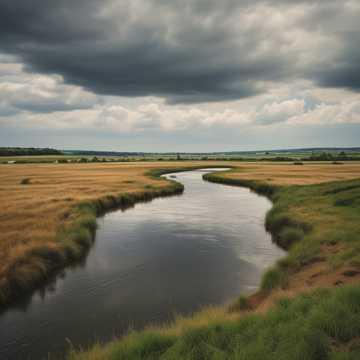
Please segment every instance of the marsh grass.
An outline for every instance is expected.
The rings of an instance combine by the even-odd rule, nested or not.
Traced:
[[[360,223],[359,219],[360,213],[360,180],[352,180],[311,185],[273,186],[269,183],[260,185],[258,181],[244,180],[230,177],[237,171],[233,170],[226,173],[217,173],[205,175],[206,180],[215,182],[248,187],[254,191],[268,196],[273,201],[273,206],[266,216],[265,224],[266,228],[272,235],[273,240],[280,246],[288,251],[288,255],[282,259],[272,268],[264,274],[261,287],[262,291],[269,292],[274,288],[286,286],[291,274],[320,259],[328,264],[330,268],[349,265],[357,267],[360,262]],[[327,255],[323,251],[324,246],[331,246],[336,244],[342,245],[340,250],[334,254]]]
[[[274,267],[266,271],[262,278],[261,284],[261,288],[265,293],[269,293],[272,289],[279,287],[285,288],[287,284],[288,279],[288,275],[286,271],[285,272],[282,268],[278,266],[274,266]]]
[[[96,217],[107,211],[132,207],[137,202],[147,202],[155,197],[179,194],[183,191],[183,186],[175,181],[160,178],[164,173],[190,170],[204,167],[204,163],[194,162],[187,162],[185,167],[177,162],[148,163],[144,164],[140,163],[118,164],[66,164],[46,165],[42,164],[9,166],[2,164],[0,175],[0,199],[4,210],[1,215],[0,230],[0,291],[0,307],[8,304],[37,287],[56,271],[69,264],[83,260],[93,242],[96,229]],[[37,186],[22,186],[29,183]],[[225,166],[218,162],[216,166]],[[206,166],[212,165],[207,162]]]
[[[231,312],[235,312],[251,310],[252,309],[251,305],[247,296],[241,295],[233,302],[228,306],[228,311]]]
[[[206,359],[267,360],[320,360],[357,359],[360,354],[360,347],[355,345],[347,346],[360,338],[360,285],[325,290],[320,290],[292,299],[284,298],[279,300],[275,306],[264,315],[250,313],[238,319],[219,319],[206,325],[193,326],[185,328],[178,334],[171,333],[171,326],[168,331],[161,329],[153,329],[131,334],[123,339],[104,346],[98,345],[86,352],[71,351],[68,360],[97,360],[101,359],[124,360],[158,359],[165,360],[181,359],[190,360]]]
[[[273,196],[277,189],[277,186],[262,182],[244,179],[233,179],[230,177],[226,177],[220,176],[216,173],[208,173],[203,176],[203,179],[207,181],[226,184],[230,185],[241,186],[246,187],[258,193],[269,197]],[[230,170],[227,174],[231,174]]]
[[[61,268],[68,264],[82,260],[93,243],[97,224],[96,218],[108,211],[116,209],[125,209],[133,206],[138,202],[145,202],[157,197],[179,194],[183,192],[183,185],[177,182],[161,180],[162,186],[145,183],[141,191],[133,192],[123,192],[117,195],[107,195],[100,198],[83,201],[73,204],[64,216],[66,220],[57,229],[55,241],[51,243],[37,244],[28,248],[28,250],[8,265],[0,280],[0,305],[5,305],[25,294],[39,285],[56,270]],[[155,171],[148,171],[147,176],[157,181],[161,174],[166,173],[169,169],[159,169]],[[170,169],[175,171],[180,169]]]

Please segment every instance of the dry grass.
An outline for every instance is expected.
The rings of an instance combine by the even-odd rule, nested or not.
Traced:
[[[39,251],[55,254],[60,251],[62,246],[57,237],[60,228],[74,220],[73,212],[75,205],[112,195],[139,193],[153,189],[161,189],[169,185],[166,181],[147,176],[146,172],[152,169],[190,167],[188,166],[207,167],[217,165],[237,167],[228,176],[245,179],[256,179],[274,184],[304,184],[334,180],[343,180],[360,176],[360,162],[354,162],[340,165],[312,163],[299,166],[287,163],[247,163],[225,162],[156,162],[71,164],[32,164],[0,165],[0,199],[2,207],[0,214],[0,255],[2,260],[0,264],[0,287],[9,280],[9,275],[16,270],[25,285],[32,272],[46,275],[47,265],[40,257],[32,256],[31,262],[24,261],[31,254],[39,254]]]
[[[242,164],[236,169],[225,176],[234,179],[257,180],[257,181],[266,182],[275,185],[303,185],[327,182],[332,181],[338,181],[347,180],[360,177],[360,162],[347,162],[340,165],[328,163],[303,163],[303,165],[296,165],[292,163],[266,163],[259,162],[255,163],[246,163]]]
[[[0,201],[2,206],[0,214],[0,256],[2,260],[0,264],[0,289],[9,279],[10,275],[16,270],[22,282],[26,283],[33,272],[45,275],[47,266],[40,257],[32,256],[31,261],[26,261],[35,250],[50,253],[61,252],[62,244],[57,239],[58,230],[73,220],[73,210],[75,205],[112,195],[129,194],[155,190],[164,188],[169,185],[166,181],[147,176],[145,172],[157,168],[174,168],[179,167],[179,163],[160,163],[92,164],[38,164],[0,165]]]

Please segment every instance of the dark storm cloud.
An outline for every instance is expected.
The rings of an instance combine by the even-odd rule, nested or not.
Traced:
[[[30,71],[61,74],[68,83],[81,85],[99,94],[130,96],[156,95],[165,97],[169,102],[190,102],[213,101],[242,98],[262,92],[266,81],[283,81],[293,78],[310,77],[324,86],[339,86],[357,90],[360,86],[358,53],[352,51],[354,37],[346,37],[346,47],[337,57],[331,72],[326,71],[323,66],[305,67],[295,66],[298,54],[293,50],[284,52],[288,40],[283,38],[284,34],[277,26],[273,32],[271,19],[263,19],[265,23],[251,17],[252,12],[256,13],[256,6],[271,6],[287,7],[292,5],[291,1],[237,1],[191,0],[184,1],[146,0],[121,1],[79,0],[75,1],[65,0],[50,1],[34,0],[0,0],[0,50],[19,56]],[[311,12],[295,26],[310,28],[316,23],[320,31],[327,28],[329,19],[323,16],[327,11],[334,16],[334,9],[339,10],[334,1],[320,2],[310,8]],[[303,1],[305,7],[313,2]],[[333,34],[341,40],[343,35]],[[342,19],[347,19],[342,11]]]
[[[317,73],[313,73],[317,78],[321,86],[328,87],[341,87],[356,91],[360,91],[360,31],[355,32],[350,32],[342,35],[342,39],[345,49],[337,57],[335,63],[330,65],[326,68],[320,69]]]

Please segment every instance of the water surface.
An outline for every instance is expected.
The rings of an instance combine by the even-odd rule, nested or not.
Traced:
[[[156,199],[149,203],[142,203],[129,210],[112,212],[99,219],[95,242],[84,264],[69,270],[45,289],[36,293],[21,307],[14,307],[0,315],[0,359],[37,359],[46,358],[48,353],[60,355],[69,348],[69,344],[85,347],[96,340],[105,341],[125,332],[130,328],[141,328],[150,323],[159,323],[171,320],[175,313],[189,314],[206,305],[226,303],[242,293],[257,289],[263,270],[284,254],[271,240],[270,235],[264,230],[264,216],[271,206],[269,201],[244,188],[234,187],[204,182],[201,176],[207,171],[198,170],[169,175],[185,185],[184,195]]]

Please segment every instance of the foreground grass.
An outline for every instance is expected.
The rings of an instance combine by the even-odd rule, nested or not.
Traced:
[[[96,346],[88,352],[82,353],[72,352],[69,356],[69,360],[98,360],[102,359],[123,360],[157,359],[170,360],[174,359],[197,360],[202,359],[285,360],[293,359],[310,360],[321,360],[360,359],[360,285],[343,287],[330,290],[320,290],[292,299],[282,298],[273,309],[264,315],[254,314],[245,315],[241,319],[224,321],[216,320],[204,326],[185,328],[181,334],[174,334],[170,331],[166,332],[154,329],[138,333],[132,333],[121,341],[108,344],[104,347]]]

